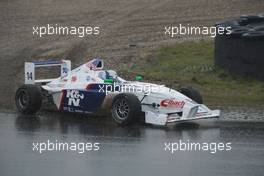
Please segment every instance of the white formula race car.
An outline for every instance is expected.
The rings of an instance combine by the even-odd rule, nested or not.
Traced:
[[[141,77],[137,76],[135,81],[127,81],[118,76],[114,70],[103,70],[104,65],[103,61],[99,59],[94,59],[72,70],[71,69],[71,64],[70,60],[54,61],[25,62],[25,84],[18,89],[15,96],[15,100],[18,111],[25,114],[33,114],[39,111],[43,103],[43,99],[47,99],[56,105],[57,109],[60,111],[83,113],[95,113],[105,106],[110,105],[112,117],[117,124],[122,125],[128,125],[140,117],[144,118],[146,124],[165,125],[175,122],[209,118],[215,118],[220,116],[220,110],[211,110],[202,103],[202,98],[198,91],[191,88],[183,88],[177,91],[162,85],[152,84],[141,82]],[[61,70],[61,77],[52,79],[35,79],[35,68],[42,67],[49,67],[52,66],[60,66]]]

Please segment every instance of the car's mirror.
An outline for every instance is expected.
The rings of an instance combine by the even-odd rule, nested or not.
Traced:
[[[113,79],[106,79],[105,78],[104,83],[108,83],[112,84],[114,82]]]
[[[137,81],[141,81],[142,80],[142,76],[138,75],[135,77],[136,82]]]

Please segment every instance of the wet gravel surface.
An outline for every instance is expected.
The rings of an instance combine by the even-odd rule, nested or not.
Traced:
[[[227,107],[221,108],[223,113],[222,119],[227,120],[231,120],[248,121],[264,121],[264,107],[260,106],[254,107],[250,106],[252,107],[241,106],[239,107],[236,106],[232,107]]]
[[[204,120],[193,123],[183,123],[168,127],[157,127],[149,125],[138,124],[128,127],[118,127],[109,119],[101,117],[84,117],[80,115],[52,113],[41,114],[36,117],[22,116],[15,113],[0,113],[0,136],[1,140],[0,147],[0,168],[2,176],[17,175],[21,176],[36,175],[132,175],[199,175],[203,176],[210,175],[246,175],[262,175],[264,171],[264,121],[259,122],[227,119],[227,116],[232,116],[231,112],[224,112],[223,118],[216,120]],[[33,152],[33,142],[46,142],[47,140],[65,142],[74,142],[78,143],[85,142],[100,143],[100,151],[90,151],[80,154],[75,151],[45,151],[41,154],[35,150]],[[217,143],[221,142],[226,143],[231,143],[232,151],[218,151],[214,154],[207,151],[177,151],[172,154],[164,149],[164,142],[179,142],[179,140],[201,143]],[[241,115],[246,114],[251,120],[254,115],[262,116],[264,112],[250,114],[240,109]]]

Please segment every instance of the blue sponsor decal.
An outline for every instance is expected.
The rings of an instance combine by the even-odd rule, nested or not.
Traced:
[[[101,106],[105,97],[105,93],[101,93],[96,91],[91,91],[81,90],[83,91],[77,90],[63,90],[65,91],[63,95],[62,109],[63,111],[74,112],[88,113],[92,112],[96,112]]]

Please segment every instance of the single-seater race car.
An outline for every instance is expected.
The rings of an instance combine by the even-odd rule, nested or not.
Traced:
[[[128,125],[139,118],[143,118],[146,123],[158,125],[166,125],[170,123],[184,121],[209,118],[215,118],[220,116],[220,110],[211,110],[203,104],[202,98],[199,92],[192,88],[182,88],[177,91],[162,85],[153,84],[141,82],[141,76],[136,76],[136,81],[127,81],[118,76],[116,72],[112,70],[104,70],[104,64],[102,59],[94,59],[72,70],[71,69],[71,63],[69,60],[53,61],[47,61],[25,62],[25,83],[16,91],[15,100],[18,111],[25,114],[33,114],[39,111],[42,105],[43,98],[53,102],[59,111],[63,111],[81,113],[94,113],[99,111],[104,106],[108,104],[111,109],[111,115],[115,122],[120,125]],[[52,66],[60,66],[61,77],[52,79],[35,79],[35,69],[39,67],[50,67]]]

